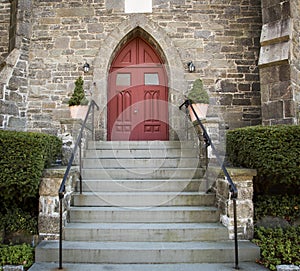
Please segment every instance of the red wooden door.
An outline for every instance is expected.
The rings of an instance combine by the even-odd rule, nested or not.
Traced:
[[[108,97],[108,140],[168,140],[168,90],[165,70],[159,58],[151,46],[141,39],[136,38],[123,47],[112,63],[109,76]]]

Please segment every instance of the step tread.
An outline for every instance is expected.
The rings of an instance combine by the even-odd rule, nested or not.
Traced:
[[[82,250],[94,250],[120,250],[133,251],[140,250],[138,251],[153,250],[193,250],[210,250],[221,249],[223,250],[230,249],[230,250],[234,248],[234,243],[233,239],[228,241],[215,241],[211,242],[207,241],[189,242],[122,242],[108,241],[104,242],[82,241],[63,241],[63,249]],[[58,245],[58,241],[54,240],[48,240],[46,241],[42,241],[38,246],[39,249],[53,249],[57,250]],[[239,248],[242,249],[248,248],[253,249],[257,249],[257,246],[249,241],[239,241]]]
[[[107,206],[89,207],[91,206],[85,207],[71,206],[70,209],[76,211],[76,210],[88,212],[89,211],[107,211],[111,212],[120,211],[124,212],[141,211],[153,212],[162,211],[170,212],[173,211],[207,211],[214,210],[212,211],[219,210],[215,207],[211,206],[160,206],[140,207],[136,207],[124,206],[120,207],[114,206]]]
[[[100,141],[102,142],[96,141],[88,141],[87,145],[88,149],[112,149],[112,147],[119,149],[128,149],[128,147],[132,148],[147,149],[152,149],[179,148],[194,149],[195,147],[195,142],[193,141]]]
[[[138,158],[142,159],[163,158],[167,157],[172,158],[197,158],[199,152],[195,149],[173,149],[161,149],[159,150],[151,149],[150,148],[151,152],[147,152],[147,150],[141,149],[115,149],[111,150],[105,149],[91,149],[85,150],[84,154],[84,158],[109,158],[116,159],[126,158],[133,159]]]
[[[148,191],[167,192],[190,191],[206,191],[206,181],[202,179],[146,179],[130,179],[126,180],[122,179],[110,180],[94,180],[82,180],[83,192],[88,192],[92,191],[97,192],[123,192],[127,191],[131,192]],[[76,185],[78,192],[80,183],[77,179]]]
[[[186,178],[179,179],[181,178],[175,179],[165,179],[161,178],[153,179],[146,179],[138,178],[136,179],[118,179],[114,180],[110,179],[84,179],[83,178],[82,183],[90,184],[89,183],[95,184],[96,183],[114,183],[118,184],[123,183],[137,183],[137,182],[145,184],[146,183],[165,183],[169,184],[176,183],[184,183],[188,184],[192,182],[193,183],[199,182],[200,184],[207,180],[200,179],[202,178],[190,179],[184,179]],[[79,182],[79,180],[76,181]]]
[[[209,271],[233,271],[233,263],[212,264],[206,263],[196,263],[164,264],[86,264],[88,263],[80,264],[75,264],[63,263],[63,267],[67,270],[78,271],[108,271],[106,270],[115,271]],[[58,263],[35,263],[28,271],[53,271],[58,267]],[[255,271],[267,271],[268,269],[254,262],[247,263],[243,262],[239,264],[240,270]]]
[[[117,158],[119,157],[113,158],[105,158],[100,157],[96,158],[82,158],[84,168],[98,168],[96,167],[105,168],[120,168],[124,169],[129,168],[136,168],[140,167],[147,168],[160,168],[177,167],[181,168],[190,167],[194,167],[199,166],[199,158],[195,158],[191,157],[187,158],[183,157],[184,158],[175,157],[177,158],[155,158],[157,157],[149,158],[123,157]]]
[[[182,191],[174,192],[167,192],[161,191],[163,192],[157,191],[145,191],[133,192],[129,191],[121,192],[120,191],[114,192],[98,192],[94,191],[96,192],[84,192],[81,194],[78,192],[74,192],[73,195],[76,196],[96,196],[100,195],[111,196],[159,196],[163,195],[168,196],[205,196],[210,197],[215,196],[215,194],[203,192],[198,192],[193,191],[189,192],[180,192]]]
[[[222,224],[218,223],[68,223],[65,228],[76,229],[132,229],[140,229],[144,230],[155,229],[164,229],[168,230],[183,229],[205,229],[209,228],[214,229],[223,229],[227,231],[227,230]]]

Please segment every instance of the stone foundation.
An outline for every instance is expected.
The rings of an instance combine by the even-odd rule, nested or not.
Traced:
[[[254,212],[253,201],[253,177],[256,176],[256,170],[249,169],[235,168],[228,168],[229,175],[230,175],[238,190],[237,205],[237,215],[238,237],[240,239],[244,239],[248,240],[253,238],[253,228],[254,230],[253,221]],[[233,200],[231,200],[231,196],[229,190],[229,184],[223,174],[221,174],[217,179],[215,186],[216,190],[217,206],[220,211],[220,219],[222,223],[228,228],[229,234],[229,238],[232,239],[234,238],[234,227],[233,204]]]
[[[39,201],[39,216],[38,227],[40,239],[58,239],[59,229],[59,202],[58,191],[66,170],[65,166],[60,168],[53,168],[45,170],[43,177],[41,181],[39,192],[40,196]],[[79,171],[78,167],[73,167],[70,171],[69,176],[66,183],[66,191],[65,196],[63,202],[64,203],[63,210],[63,221],[67,221],[67,212],[70,206],[71,195],[75,188],[76,182],[79,178]]]

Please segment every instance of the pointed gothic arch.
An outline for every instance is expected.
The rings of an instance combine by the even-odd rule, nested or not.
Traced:
[[[163,63],[158,51],[152,46],[138,32],[118,50],[113,61],[109,72],[107,117],[108,121],[108,140],[169,140],[168,122],[169,124],[168,111],[168,90],[167,77]]]
[[[172,41],[164,30],[158,25],[143,14],[133,14],[126,20],[125,20],[108,35],[106,39],[104,39],[99,48],[99,52],[93,63],[94,71],[94,84],[93,97],[100,106],[101,112],[99,116],[98,124],[101,136],[105,140],[107,137],[107,107],[107,80],[111,64],[115,56],[121,47],[133,37],[139,35],[143,37],[158,53],[164,65],[168,79],[169,99],[169,127],[170,140],[176,139],[176,134],[172,130],[180,130],[182,125],[181,123],[175,121],[171,116],[178,114],[178,112],[175,112],[178,107],[177,105],[182,102],[184,93],[187,88],[187,83],[184,77],[184,67],[178,52]]]

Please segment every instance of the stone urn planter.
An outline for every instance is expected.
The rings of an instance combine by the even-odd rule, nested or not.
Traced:
[[[83,89],[84,80],[80,76],[75,82],[75,86],[74,91],[69,101],[68,102],[69,105],[71,118],[81,119],[84,120],[88,110],[88,101],[85,96],[84,87]]]
[[[76,119],[80,119],[84,120],[86,116],[88,110],[88,106],[86,105],[78,105],[76,106],[70,106],[70,110],[71,118]]]
[[[206,119],[208,108],[209,105],[204,103],[198,103],[196,104],[194,103],[192,104],[195,111],[200,120]],[[196,121],[197,120],[195,115],[191,107],[189,105],[189,114],[192,122]]]

